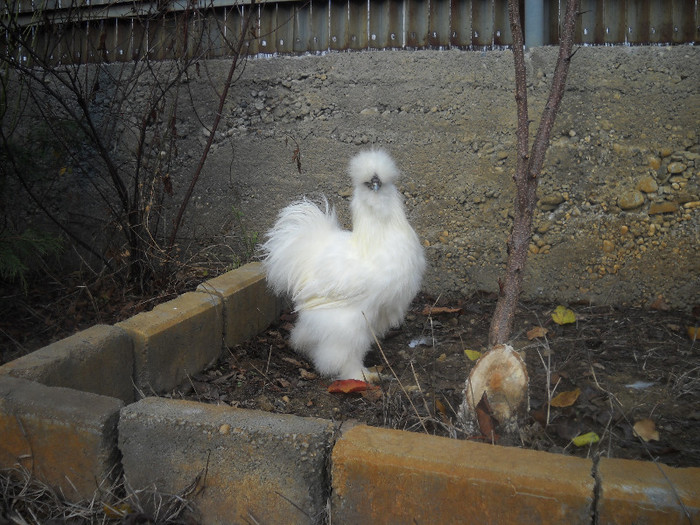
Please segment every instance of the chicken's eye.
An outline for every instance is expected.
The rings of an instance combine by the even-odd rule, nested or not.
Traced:
[[[370,189],[376,192],[377,191],[381,188],[382,184],[381,180],[378,176],[377,174],[374,174],[370,181],[364,183]]]

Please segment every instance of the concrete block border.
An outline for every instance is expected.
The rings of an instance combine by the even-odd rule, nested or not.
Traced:
[[[90,498],[101,481],[123,474],[132,488],[179,493],[197,481],[191,496],[200,524],[254,523],[449,523],[700,523],[700,468],[676,469],[648,462],[608,459],[597,461],[357,425],[348,428],[331,421],[142,396],[169,390],[216,359],[226,345],[237,344],[266,328],[279,314],[279,301],[268,293],[260,263],[252,263],[201,284],[198,289],[113,326],[97,325],[0,367],[0,470],[21,465],[74,500]]]

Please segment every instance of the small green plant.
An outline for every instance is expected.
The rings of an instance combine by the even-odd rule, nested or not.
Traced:
[[[50,234],[31,229],[27,229],[22,232],[17,233],[6,230],[0,233],[0,279],[12,282],[19,281],[26,292],[27,286],[26,277],[33,263],[49,255],[57,255],[61,252],[62,246],[61,239]]]

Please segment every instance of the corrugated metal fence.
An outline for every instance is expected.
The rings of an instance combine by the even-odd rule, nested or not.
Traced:
[[[252,14],[251,28],[246,36],[248,52],[252,54],[296,53],[393,48],[440,48],[485,49],[511,45],[512,41],[507,12],[507,0],[325,0],[252,2],[248,0],[7,0],[2,18],[5,52],[19,53],[24,60],[29,46],[53,62],[100,61],[127,61],[147,54],[156,60],[182,55],[213,57],[229,55],[240,35],[247,15]],[[700,35],[698,0],[582,0],[576,38],[577,43],[606,45],[624,44],[695,43]],[[522,11],[536,9],[535,19],[543,22],[538,37],[545,45],[558,43],[560,18],[563,14],[566,0],[542,1],[521,0]],[[526,39],[533,28],[525,26]],[[14,33],[20,27],[21,36]]]

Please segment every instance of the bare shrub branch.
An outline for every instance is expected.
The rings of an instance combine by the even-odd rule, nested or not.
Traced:
[[[580,0],[568,0],[560,41],[559,54],[549,97],[542,115],[533,146],[529,153],[529,124],[523,35],[518,0],[508,0],[508,11],[513,40],[513,49],[516,87],[515,94],[517,109],[517,163],[514,178],[516,186],[513,225],[507,244],[507,261],[504,277],[499,282],[499,295],[489,332],[489,345],[505,344],[511,335],[517,301],[521,292],[525,266],[532,233],[532,225],[536,201],[536,193],[539,177],[544,161],[552,128],[563,96],[570,62],[576,20]]]

